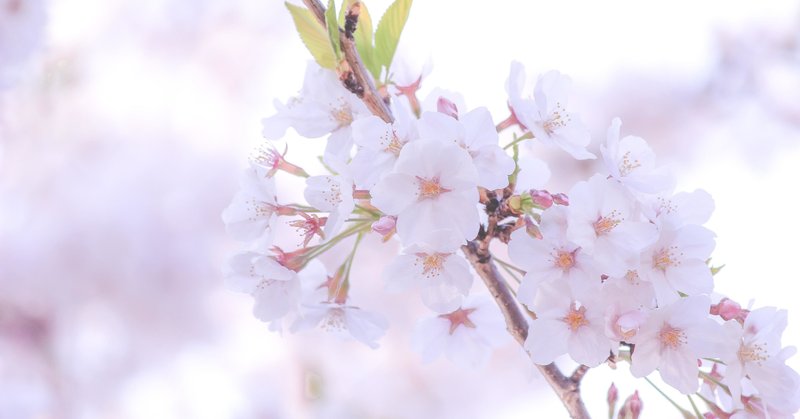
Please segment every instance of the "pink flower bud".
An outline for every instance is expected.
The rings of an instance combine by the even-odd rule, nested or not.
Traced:
[[[537,190],[533,189],[529,192],[533,201],[539,208],[544,209],[551,207],[554,201],[553,197],[550,193],[545,190]]]
[[[396,217],[392,216],[382,216],[380,219],[373,223],[371,227],[372,231],[384,237],[384,241],[386,241],[393,235],[396,230]]]
[[[710,314],[719,316],[725,320],[730,320],[734,319],[743,324],[750,310],[742,309],[740,305],[734,301],[727,298],[728,297],[722,299],[719,303],[711,306],[710,310]]]
[[[458,119],[458,111],[457,107],[454,103],[443,97],[439,97],[437,101],[437,108],[438,112],[443,113],[452,117],[455,119]]]
[[[628,397],[620,410],[620,417],[627,419],[638,419],[641,413],[643,406],[643,404],[638,394],[638,389],[634,394]]]
[[[563,193],[556,193],[558,194],[553,194],[552,196],[554,203],[558,205],[569,206],[569,199],[567,195]]]
[[[607,402],[609,406],[612,409],[612,411],[618,400],[618,390],[613,382],[612,381],[611,385],[608,390],[607,395]]]
[[[526,231],[530,236],[542,240],[543,236],[540,230],[536,224],[530,218],[526,216],[525,219],[525,225]]]

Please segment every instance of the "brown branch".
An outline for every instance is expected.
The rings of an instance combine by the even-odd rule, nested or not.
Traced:
[[[488,246],[494,235],[498,220],[497,211],[491,211],[490,217],[492,221],[489,231],[480,240],[472,241],[462,247],[463,252],[485,284],[498,305],[505,318],[508,331],[520,345],[524,345],[528,331],[528,324],[514,297],[492,261]],[[364,66],[351,35],[357,23],[359,2],[354,2],[348,12],[348,33],[339,28],[340,45],[345,57],[347,65],[339,69],[340,76],[346,88],[360,97],[373,114],[377,115],[387,122],[393,122],[394,119],[389,108],[377,91],[371,76]],[[554,363],[536,366],[561,400],[573,419],[586,419],[590,417],[580,397],[579,384],[584,372],[567,378]],[[325,8],[318,0],[302,0],[320,22],[326,28]],[[497,200],[496,193],[485,193],[484,198]],[[501,199],[506,199],[511,194],[505,190]]]
[[[589,369],[589,367],[582,364],[578,366],[570,377],[570,380],[576,383],[579,383],[583,378],[585,376]]]
[[[491,254],[488,250],[488,240],[484,241],[472,241],[462,247],[463,252],[485,284],[497,303],[506,321],[507,329],[520,345],[524,345],[528,332],[528,323],[505,282],[500,275],[491,259]],[[539,370],[561,400],[571,417],[575,419],[586,419],[590,417],[580,396],[580,379],[582,375],[567,378],[554,363],[546,365],[536,365]]]
[[[340,65],[338,70],[340,78],[346,88],[358,96],[373,114],[382,118],[385,122],[390,123],[394,121],[391,111],[378,92],[371,75],[364,66],[356,47],[355,41],[339,28],[339,36],[340,46],[345,58],[346,65]],[[303,0],[304,4],[308,7],[323,26],[327,27],[325,17],[325,8],[319,0]],[[361,7],[359,2],[354,2],[347,13],[349,19],[348,24],[352,25],[354,31],[358,16],[357,7]]]

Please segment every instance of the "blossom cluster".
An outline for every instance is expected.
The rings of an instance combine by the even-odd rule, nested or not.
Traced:
[[[388,121],[371,114],[363,102],[343,86],[336,73],[310,62],[300,94],[284,103],[276,102],[277,113],[263,120],[263,136],[269,141],[245,171],[241,190],[222,215],[231,236],[246,243],[246,249],[232,256],[225,272],[232,288],[254,295],[254,314],[275,330],[298,331],[317,327],[351,337],[374,347],[387,328],[386,319],[351,300],[350,288],[373,278],[359,278],[351,283],[350,273],[361,238],[370,233],[400,243],[401,251],[382,272],[387,290],[414,290],[431,314],[419,320],[412,344],[426,361],[443,354],[457,363],[481,365],[503,338],[503,317],[488,295],[473,285],[474,274],[461,249],[468,244],[493,240],[506,244],[511,262],[499,260],[518,301],[531,314],[525,348],[534,363],[546,365],[565,355],[588,368],[624,359],[636,378],[658,371],[664,382],[684,394],[699,394],[716,417],[789,417],[800,408],[800,376],[785,363],[795,350],[780,345],[788,314],[773,307],[746,309],[713,293],[715,269],[709,265],[716,235],[704,226],[715,206],[707,191],[675,192],[673,175],[656,164],[655,153],[641,137],[621,135],[621,120],[613,119],[600,150],[601,170],[561,194],[544,189],[550,170],[525,147],[534,142],[560,149],[579,160],[598,159],[587,148],[592,140],[588,129],[568,107],[569,78],[555,71],[539,76],[531,90],[522,64],[513,62],[506,87],[510,116],[497,125],[487,108],[466,109],[457,98],[445,95],[419,102],[415,86],[387,85],[385,100],[394,118]],[[329,173],[312,176],[289,160],[270,141],[282,139],[289,127],[307,138],[328,136],[322,159]],[[275,177],[281,172],[307,178],[303,204],[286,202],[276,195]],[[296,228],[300,245],[291,251],[274,246],[275,232],[281,222]],[[314,258],[333,247],[354,246],[340,265],[328,270]],[[501,147],[499,133],[514,129],[513,141]]]

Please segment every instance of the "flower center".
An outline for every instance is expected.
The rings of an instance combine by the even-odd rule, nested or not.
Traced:
[[[556,130],[565,127],[570,121],[570,116],[566,113],[564,107],[558,102],[555,109],[550,116],[543,124],[543,128],[547,133],[549,135],[553,135]]]
[[[638,285],[639,283],[640,278],[638,272],[634,270],[629,270],[625,275],[625,279],[632,285]]]
[[[759,364],[763,361],[768,359],[765,346],[757,343],[754,343],[750,345],[746,345],[742,344],[738,352],[738,356],[742,363],[750,362],[755,362]]]
[[[351,109],[348,103],[344,99],[340,99],[338,106],[331,105],[330,115],[333,120],[338,123],[339,128],[350,125],[353,121],[353,117]]]
[[[463,326],[470,328],[476,328],[476,325],[469,319],[469,315],[476,310],[475,308],[467,309],[460,308],[452,313],[440,315],[439,317],[449,320],[450,322],[449,334],[452,335],[458,327]]]
[[[631,160],[631,152],[627,151],[623,156],[622,160],[618,166],[620,172],[620,176],[628,176],[632,171],[641,166],[641,164],[638,159]]]
[[[395,156],[399,156],[400,151],[404,145],[393,131],[392,137],[388,144],[383,151],[394,154]]]
[[[585,315],[586,309],[584,306],[577,308],[575,303],[573,303],[570,308],[570,310],[564,318],[561,318],[573,332],[577,331],[581,327],[589,325],[589,321],[587,320]]]
[[[417,258],[415,264],[416,265],[422,265],[422,274],[427,278],[432,278],[440,275],[443,268],[443,264],[449,255],[444,253],[416,253]]]
[[[572,268],[575,264],[575,257],[573,252],[569,252],[560,250],[555,254],[554,265],[566,271]]]
[[[681,253],[676,254],[677,247],[672,246],[671,247],[662,249],[655,253],[653,257],[653,267],[660,270],[664,271],[668,268],[680,265],[680,261],[677,257],[683,254]]]
[[[343,308],[339,307],[335,307],[328,310],[327,315],[321,320],[320,327],[324,330],[329,332],[346,330],[347,328],[345,322],[345,313]]]
[[[611,231],[622,222],[619,212],[613,209],[610,214],[598,218],[598,220],[593,223],[593,226],[597,236],[603,235],[608,233]]]
[[[437,176],[431,179],[428,179],[417,176],[418,188],[418,196],[420,200],[427,199],[432,199],[443,193],[451,191],[450,190],[441,186],[439,182],[439,177]]]
[[[662,348],[667,347],[671,349],[676,349],[682,345],[686,344],[686,336],[682,329],[676,328],[668,324],[664,324],[662,328],[659,333],[659,341],[661,342]]]

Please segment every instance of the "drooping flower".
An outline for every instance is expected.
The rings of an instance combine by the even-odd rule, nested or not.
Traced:
[[[469,292],[472,282],[472,276],[467,262],[457,253],[463,240],[445,231],[435,235],[436,240],[428,244],[413,244],[405,249],[384,271],[384,277],[389,289],[405,289],[413,286],[420,287],[422,299],[426,306],[439,313],[449,313],[460,307],[463,299]]]
[[[674,182],[671,176],[662,168],[657,168],[655,164],[655,154],[644,139],[634,136],[627,136],[620,139],[621,120],[615,117],[608,129],[606,144],[601,146],[601,153],[606,167],[611,177],[619,181],[632,190],[645,193],[655,193],[670,189]]]
[[[226,266],[226,284],[232,290],[252,294],[255,300],[254,311],[254,316],[263,321],[268,322],[276,320],[296,309],[301,297],[301,284],[296,272],[282,265],[274,258],[268,255],[256,252],[247,251],[233,255]]]
[[[599,295],[589,296],[579,301],[574,298],[568,286],[560,282],[540,285],[535,301],[530,307],[535,313],[537,318],[531,322],[525,343],[525,347],[536,364],[548,364],[567,352],[575,362],[594,367],[605,361],[611,354],[617,343],[605,336],[603,303]]]
[[[259,240],[269,245],[274,224],[277,217],[277,206],[274,179],[260,175],[256,167],[250,166],[245,171],[240,181],[241,189],[234,197],[231,203],[222,213],[222,218],[230,235],[235,239],[244,241]]]
[[[353,197],[353,182],[341,175],[333,176],[329,176],[315,176],[309,177],[306,181],[306,188],[304,192],[305,198],[310,205],[321,211],[329,212],[329,215],[325,223],[324,232],[326,239],[332,238],[339,232],[345,221],[351,214],[355,207],[355,203]]]
[[[506,84],[506,89],[509,96],[509,104],[518,121],[533,134],[535,139],[547,145],[556,145],[578,160],[597,158],[585,149],[591,141],[589,131],[575,114],[566,111],[567,99],[567,91],[571,80],[555,71],[551,71],[539,77],[533,92],[533,97],[524,96],[526,78],[524,66],[518,62],[512,62],[509,77]]]
[[[302,304],[301,309],[301,316],[292,324],[291,331],[296,332],[317,327],[342,338],[353,338],[365,344],[374,349],[378,347],[377,340],[384,335],[389,323],[382,315],[364,310],[357,306],[333,301],[324,301],[313,304]]]
[[[262,120],[263,136],[270,141],[282,138],[287,128],[292,127],[303,137],[314,138],[329,134],[324,156],[325,162],[336,170],[341,173],[350,157],[353,143],[351,125],[356,119],[371,114],[359,98],[344,88],[334,72],[320,67],[311,60],[306,69],[303,87],[298,96],[290,99],[285,105],[276,100],[274,104],[278,112],[273,116]]]
[[[631,373],[638,378],[646,376],[658,368],[661,377],[665,382],[684,394],[690,394],[696,392],[699,386],[698,373],[698,359],[718,357],[724,349],[726,341],[721,325],[708,317],[710,302],[707,296],[691,296],[679,300],[670,305],[661,307],[650,312],[648,319],[631,340],[635,345],[631,362]]]
[[[455,144],[438,141],[418,140],[407,144],[401,152],[392,172],[384,176],[378,184],[371,190],[372,204],[386,214],[397,216],[397,232],[404,244],[427,243],[435,241],[435,235],[447,231],[464,240],[472,240],[476,235],[479,227],[477,177],[477,173],[468,153]]]
[[[602,285],[602,291],[607,305],[605,311],[606,335],[622,342],[630,342],[647,319],[649,311],[656,307],[654,290],[652,284],[641,280],[636,270],[629,270],[624,276],[607,278]]]
[[[721,356],[726,365],[723,381],[729,388],[736,407],[743,407],[741,403],[743,380],[748,379],[757,392],[758,397],[768,406],[780,412],[793,413],[800,408],[800,375],[786,364],[786,359],[795,353],[794,347],[781,348],[781,337],[788,323],[787,312],[773,307],[763,307],[749,312],[743,326],[734,320],[725,323],[726,330],[732,338],[728,351]]]
[[[469,296],[459,308],[449,313],[425,318],[419,320],[413,334],[412,343],[414,350],[420,353],[424,362],[430,362],[443,354],[448,359],[460,365],[475,367],[485,364],[494,348],[506,341],[508,337],[504,332],[504,319],[492,300],[487,296],[479,294]]]
[[[515,166],[512,159],[498,144],[499,139],[491,116],[488,109],[481,107],[460,115],[454,104],[451,109],[455,109],[455,114],[451,115],[441,112],[424,112],[420,118],[419,129],[420,137],[427,140],[453,142],[468,152],[478,172],[478,185],[491,190],[503,188],[508,185],[508,177],[513,171]]]

